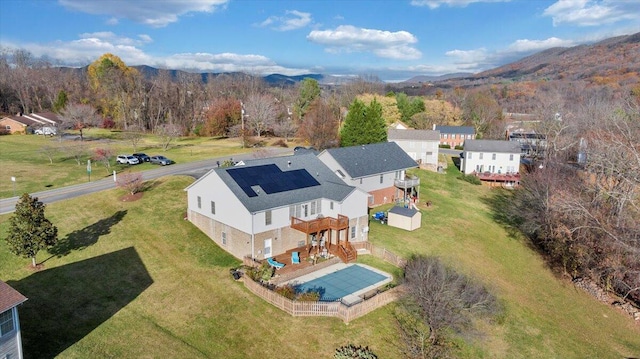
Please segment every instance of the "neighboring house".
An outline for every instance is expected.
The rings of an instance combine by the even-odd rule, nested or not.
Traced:
[[[465,140],[474,140],[476,137],[475,129],[470,126],[450,126],[434,125],[432,130],[436,130],[440,132],[440,145],[448,145],[452,148],[455,148],[455,146],[464,146]]]
[[[48,127],[55,128],[62,122],[55,113],[49,112],[44,112],[42,113],[34,113],[27,115],[20,113],[14,116],[7,116],[1,119],[0,120],[0,130],[8,131],[10,133],[33,133],[33,130],[44,127]]]
[[[245,161],[240,165],[223,168],[215,168],[186,188],[188,199],[188,219],[222,248],[238,258],[250,257],[261,260],[284,253],[293,249],[308,246],[311,240],[322,238],[327,240],[329,245],[343,245],[348,248],[347,242],[366,240],[368,229],[367,193],[344,183],[312,153]]]
[[[394,142],[384,142],[373,144],[327,149],[318,154],[318,158],[347,184],[361,189],[370,194],[368,203],[370,207],[392,202],[408,195],[419,187],[419,179],[407,179],[406,170],[412,168],[418,167],[417,163]]]
[[[539,157],[543,156],[547,145],[546,140],[546,136],[543,134],[536,133],[532,131],[530,132],[512,132],[508,134],[508,140],[511,141],[518,142],[521,147],[521,155],[524,157]]]
[[[439,131],[427,130],[410,130],[388,129],[388,141],[397,143],[409,156],[418,163],[421,168],[426,168],[432,170],[437,170],[438,164],[438,154],[440,135]]]
[[[518,142],[498,140],[467,140],[465,144],[461,160],[461,171],[466,174],[474,174],[484,181],[500,184],[509,185],[514,185],[518,184],[520,178],[519,171],[521,152],[520,144]]]
[[[20,325],[17,307],[28,299],[4,282],[0,280],[0,358],[5,359],[23,359]]]
[[[38,122],[26,117],[19,115],[13,116],[7,116],[0,119],[0,130],[5,131],[11,134],[23,133],[23,134],[32,132],[33,128],[39,125]]]
[[[390,129],[405,130],[410,129],[410,126],[399,120],[398,120],[387,127]]]

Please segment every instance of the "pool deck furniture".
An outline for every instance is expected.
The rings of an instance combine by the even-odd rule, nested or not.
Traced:
[[[273,267],[277,270],[282,268],[286,265],[283,263],[281,263],[275,260],[275,259],[271,257],[267,259],[267,262]]]
[[[291,258],[292,264],[300,264],[300,261],[299,252],[294,252],[296,251],[292,252]]]

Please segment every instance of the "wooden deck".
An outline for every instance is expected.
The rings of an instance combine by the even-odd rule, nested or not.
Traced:
[[[277,262],[285,264],[284,267],[276,270],[276,274],[289,274],[298,270],[314,266],[313,257],[318,258],[323,251],[318,247],[309,247],[305,246],[292,249],[291,249],[284,253],[273,257]],[[338,252],[342,248],[338,245],[334,244],[327,248],[327,257],[329,258],[339,256]],[[299,252],[300,263],[296,264],[292,264],[292,252]]]

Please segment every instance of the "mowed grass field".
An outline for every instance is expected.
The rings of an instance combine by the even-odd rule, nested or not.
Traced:
[[[393,303],[346,325],[338,319],[317,317],[291,317],[248,292],[240,282],[234,282],[228,270],[240,263],[183,218],[186,210],[186,193],[182,190],[192,182],[193,178],[177,176],[157,179],[138,202],[121,202],[123,191],[116,189],[47,205],[47,215],[59,228],[60,244],[49,253],[41,252],[37,259],[45,265],[39,272],[28,268],[30,261],[10,254],[4,241],[0,241],[0,278],[30,298],[19,308],[26,358],[107,358],[114,357],[137,358],[175,357],[192,358],[249,358],[269,356],[284,358],[316,357],[329,358],[337,347],[350,343],[369,346],[381,358],[402,358],[402,343],[393,319]],[[457,169],[451,166],[445,175],[416,170],[421,179],[422,229],[410,232],[372,222],[370,236],[372,242],[404,256],[416,253],[438,255],[447,263],[484,283],[505,305],[505,313],[494,324],[479,323],[482,334],[468,339],[468,345],[459,340],[459,356],[463,358],[618,358],[640,355],[640,326],[627,316],[576,289],[565,279],[555,276],[521,236],[501,226],[498,200],[502,192],[456,180]],[[0,216],[0,239],[5,237],[9,215]],[[364,262],[379,265],[369,257],[361,256]],[[434,203],[430,208],[422,205],[427,199]]]
[[[17,196],[25,192],[32,193],[89,181],[87,170],[87,160],[92,158],[97,148],[109,149],[113,154],[110,170],[93,160],[91,178],[95,180],[107,177],[114,171],[138,171],[156,168],[157,165],[147,163],[131,166],[117,164],[115,157],[120,154],[130,154],[136,152],[142,152],[148,155],[163,155],[178,163],[190,162],[215,157],[231,157],[235,154],[252,151],[256,149],[242,149],[240,140],[233,138],[184,137],[173,140],[166,151],[162,150],[161,139],[153,135],[144,135],[135,148],[123,132],[100,129],[91,129],[84,132],[85,141],[79,141],[77,131],[66,131],[70,135],[63,138],[32,135],[18,135],[0,136],[0,198],[14,197],[14,184]],[[78,148],[85,148],[79,165],[73,154]],[[46,147],[53,149],[52,163],[42,149]],[[263,138],[264,143],[268,145],[276,140]],[[11,176],[16,178],[15,185],[11,180]],[[291,148],[296,145],[291,141]]]

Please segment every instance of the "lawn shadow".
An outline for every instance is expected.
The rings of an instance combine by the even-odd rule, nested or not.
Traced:
[[[112,227],[121,221],[127,213],[127,210],[121,210],[106,218],[100,220],[84,228],[70,233],[53,247],[47,251],[53,256],[61,257],[68,255],[71,251],[84,249],[96,243],[101,236],[109,234]]]
[[[511,239],[518,239],[522,238],[522,233],[519,228],[520,220],[517,215],[514,214],[512,207],[513,197],[513,193],[508,190],[496,189],[492,190],[490,196],[481,198],[481,201],[489,206],[493,220],[500,225],[507,231],[508,235]]]
[[[83,338],[130,303],[154,282],[134,247],[130,247],[89,259],[34,273],[21,280],[7,283],[29,299],[19,309],[24,352],[24,358],[53,358]]]

